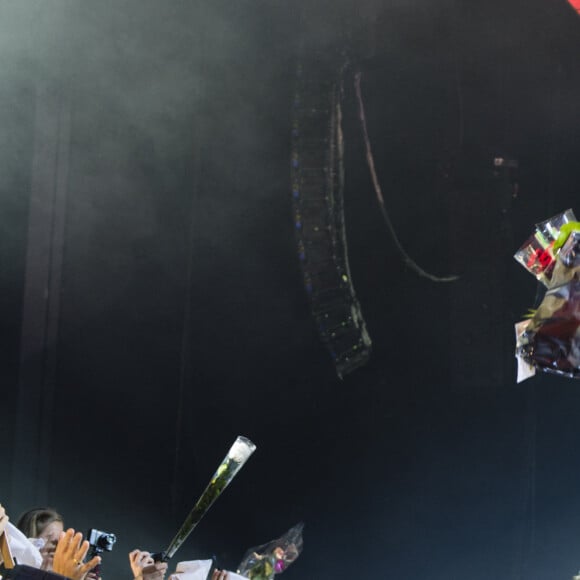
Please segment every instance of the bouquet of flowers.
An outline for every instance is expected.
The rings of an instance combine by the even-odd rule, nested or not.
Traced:
[[[272,580],[276,574],[283,572],[290,564],[296,560],[302,550],[303,544],[302,534],[303,524],[299,523],[286,532],[282,537],[260,546],[249,549],[245,555],[237,570],[237,573],[252,580]]]
[[[519,262],[531,273],[546,286],[550,286],[552,274],[555,265],[558,248],[562,246],[561,236],[572,227],[568,224],[577,223],[573,211],[569,209],[564,212],[536,225],[535,231],[515,254],[514,258]]]
[[[536,370],[555,373],[573,378],[580,378],[580,223],[576,221],[572,210],[568,210],[536,226],[536,233],[518,251],[514,257],[547,286],[547,291],[538,309],[532,312],[530,318],[516,324],[518,371],[518,382],[535,374]]]

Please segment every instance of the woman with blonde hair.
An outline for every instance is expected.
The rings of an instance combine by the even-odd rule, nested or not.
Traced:
[[[40,507],[29,510],[21,515],[17,523],[17,528],[23,532],[40,551],[43,559],[41,569],[51,571],[52,567],[55,549],[61,534],[64,529],[63,517],[55,510],[49,507]]]

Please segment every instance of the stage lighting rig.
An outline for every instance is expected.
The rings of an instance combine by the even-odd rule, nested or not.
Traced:
[[[367,362],[371,351],[371,343],[351,279],[348,260],[343,201],[343,139],[341,123],[341,86],[342,66],[340,58],[326,55],[310,56],[298,65],[292,134],[291,172],[294,221],[298,250],[306,290],[319,335],[329,351],[334,362],[337,375],[341,378]]]

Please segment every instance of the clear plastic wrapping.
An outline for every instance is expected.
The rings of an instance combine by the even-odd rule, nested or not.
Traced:
[[[256,547],[250,548],[245,555],[236,572],[252,580],[272,580],[276,574],[280,574],[297,559],[302,550],[303,544],[302,534],[303,524],[299,523],[293,527],[281,537],[266,544]]]
[[[559,239],[562,229],[565,225],[576,221],[575,215],[571,209],[565,211],[537,224],[535,231],[518,250],[513,257],[539,280],[547,286],[550,286],[553,269],[555,265],[557,253],[555,246],[556,241]]]
[[[547,247],[553,258],[550,264],[542,270],[525,267],[546,284],[548,289],[537,310],[533,311],[529,320],[516,324],[516,356],[519,362],[518,377],[522,380],[533,374],[533,370],[552,373],[572,378],[580,378],[580,223],[573,221],[573,212],[569,210],[537,225],[537,229],[549,243]],[[516,259],[523,263],[516,253]],[[523,248],[532,246],[524,244]]]

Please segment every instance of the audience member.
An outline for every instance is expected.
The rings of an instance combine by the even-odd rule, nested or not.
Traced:
[[[85,564],[84,560],[89,548],[89,542],[83,539],[83,535],[79,532],[75,533],[74,529],[63,530],[64,525],[62,516],[52,508],[44,507],[26,511],[19,519],[17,527],[27,538],[39,548],[42,555],[41,569],[54,572],[71,580],[89,580],[95,576],[90,572],[101,563],[101,558],[97,555]],[[168,567],[167,563],[154,561],[149,552],[135,549],[129,555],[130,566],[135,580],[164,580]],[[0,503],[0,537],[8,525],[9,518],[4,508]],[[212,572],[211,580],[228,580],[228,572],[217,569]],[[19,533],[13,526],[14,532]]]
[[[41,569],[50,571],[52,568],[55,549],[60,536],[64,528],[63,518],[58,512],[51,508],[47,507],[41,507],[32,509],[22,514],[18,521],[17,526],[32,542],[39,549],[43,559]]]

